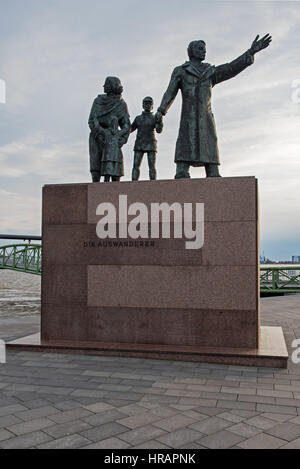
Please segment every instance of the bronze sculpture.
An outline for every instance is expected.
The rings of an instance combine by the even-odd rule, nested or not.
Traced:
[[[189,178],[189,166],[199,167],[204,165],[207,177],[220,177],[219,168],[220,162],[215,121],[211,108],[211,98],[212,88],[217,84],[234,77],[248,67],[254,63],[254,55],[270,45],[272,38],[268,33],[261,39],[257,36],[250,49],[231,63],[218,66],[214,66],[208,63],[203,63],[206,57],[206,45],[204,41],[192,41],[188,47],[189,61],[174,70],[167,90],[157,113],[157,119],[161,119],[168,111],[175,99],[180,88],[183,100],[180,129],[176,149],[175,162],[177,166],[176,179]]]
[[[99,124],[98,118],[95,118],[95,127],[99,132],[99,136],[103,136],[103,149],[101,163],[101,176],[104,176],[104,181],[109,183],[111,179],[114,182],[119,182],[122,176],[124,176],[124,169],[123,154],[120,145],[120,139],[122,136],[122,134],[118,127],[119,127],[118,119],[116,116],[112,116],[108,129],[103,129]]]
[[[105,82],[104,89],[105,94],[97,97],[94,102],[91,111],[89,119],[89,126],[91,131],[89,143],[90,155],[90,168],[93,182],[100,182],[101,176],[104,176],[107,182],[111,179],[118,182],[123,174],[123,159],[121,149],[127,142],[130,134],[130,118],[127,106],[122,97],[123,88],[120,79],[116,77],[108,77]],[[117,140],[118,148],[116,148],[116,138]],[[102,160],[104,155],[105,161]]]
[[[160,134],[163,130],[163,125],[162,118],[158,119],[152,112],[154,103],[152,97],[146,97],[143,101],[143,106],[144,112],[133,121],[131,128],[131,132],[138,131],[134,149],[134,166],[132,174],[132,181],[138,181],[140,176],[140,168],[143,158],[145,152],[148,156],[149,174],[150,180],[157,180],[156,162],[157,146],[157,141],[155,137],[155,131]]]

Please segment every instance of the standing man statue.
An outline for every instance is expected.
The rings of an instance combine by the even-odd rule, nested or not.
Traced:
[[[143,101],[143,107],[144,111],[141,115],[136,117],[131,127],[131,132],[138,130],[137,138],[135,143],[134,152],[134,166],[132,174],[132,181],[138,181],[140,176],[140,167],[143,159],[144,153],[148,153],[148,159],[150,180],[157,180],[156,162],[157,146],[157,141],[155,137],[155,131],[160,134],[163,130],[162,115],[158,119],[152,112],[154,104],[152,97],[146,97]]]
[[[216,66],[204,62],[206,55],[206,45],[204,41],[192,41],[188,48],[189,61],[175,69],[172,75],[170,83],[157,113],[157,120],[163,117],[168,111],[175,99],[180,88],[183,101],[180,129],[176,149],[175,162],[177,166],[176,179],[190,178],[189,170],[191,166],[198,167],[204,165],[207,177],[220,177],[219,170],[220,161],[215,121],[211,108],[211,100],[212,88],[217,84],[234,77],[254,63],[254,55],[269,46],[272,40],[271,36],[267,34],[261,39],[257,36],[249,50],[232,62],[224,65]]]
[[[123,171],[121,152],[117,153],[116,160],[110,161],[110,168],[107,174],[108,164],[107,160],[102,166],[102,161],[104,149],[108,148],[106,139],[110,137],[111,123],[114,118],[117,122],[117,127],[121,129],[117,134],[118,138],[119,148],[121,148],[127,143],[130,133],[130,118],[127,106],[122,97],[123,88],[120,79],[116,77],[108,77],[105,82],[104,89],[105,95],[100,95],[94,100],[89,119],[89,125],[91,132],[89,141],[90,161],[90,168],[93,182],[100,182],[101,176],[105,176],[105,180],[111,180],[118,181],[122,175]],[[110,150],[109,155],[113,154]]]

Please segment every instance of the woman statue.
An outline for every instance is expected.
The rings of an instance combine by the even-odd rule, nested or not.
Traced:
[[[100,182],[101,176],[104,176],[106,182],[111,181],[119,181],[124,174],[123,165],[123,157],[121,149],[127,142],[130,134],[131,125],[127,106],[122,97],[123,88],[120,79],[116,77],[108,77],[105,82],[104,89],[105,94],[97,97],[93,104],[89,120],[89,126],[91,130],[90,139],[90,168],[93,182]]]

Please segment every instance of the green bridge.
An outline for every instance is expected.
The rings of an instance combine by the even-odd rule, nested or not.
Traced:
[[[11,270],[26,273],[37,275],[41,275],[42,271],[42,246],[37,244],[17,244],[19,245],[0,246],[0,269]]]
[[[0,269],[6,269],[31,274],[38,275],[42,274],[42,244],[15,244],[7,246],[0,246]],[[260,273],[260,289],[262,294],[300,293],[300,265],[282,266],[261,266]]]

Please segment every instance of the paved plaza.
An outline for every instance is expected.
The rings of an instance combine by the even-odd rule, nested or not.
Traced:
[[[300,448],[300,366],[289,362],[288,370],[190,363],[124,358],[8,351],[6,365],[0,365],[0,448],[6,449],[21,448],[151,449],[260,448],[287,449]],[[300,336],[300,294],[283,297],[262,299],[262,324],[283,327],[290,354],[292,341]],[[11,319],[0,318],[0,337],[9,340],[37,332],[39,328],[39,316]]]

